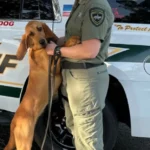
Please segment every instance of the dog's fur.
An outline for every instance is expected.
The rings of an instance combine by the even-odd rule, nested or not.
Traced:
[[[29,72],[29,78],[27,88],[24,96],[19,107],[18,108],[11,123],[10,130],[10,137],[8,143],[4,149],[5,150],[14,150],[15,148],[18,150],[31,150],[34,133],[34,129],[38,118],[41,114],[48,103],[48,67],[49,57],[46,52],[45,48],[47,44],[47,38],[52,38],[55,43],[58,39],[58,38],[49,28],[46,24],[38,21],[30,21],[26,26],[25,31],[25,33],[22,37],[21,42],[17,51],[17,59],[22,60],[26,53],[28,47],[29,49],[29,63],[30,67]],[[56,93],[60,85],[61,81],[60,64],[60,60],[59,60],[55,77],[55,85],[54,94]],[[70,39],[66,42],[64,46],[72,46],[78,43],[79,43],[79,38],[75,36]]]

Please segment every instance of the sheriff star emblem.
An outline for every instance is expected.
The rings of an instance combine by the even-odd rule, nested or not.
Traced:
[[[103,10],[99,8],[91,8],[89,12],[91,22],[96,26],[100,26],[101,24],[102,23],[103,23],[105,15]]]

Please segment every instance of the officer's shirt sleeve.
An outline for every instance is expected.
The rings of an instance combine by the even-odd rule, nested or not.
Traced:
[[[83,21],[81,29],[82,31],[82,35],[81,40],[83,41],[91,39],[98,39],[102,41],[103,41],[106,35],[108,28],[109,24],[108,26],[108,22],[107,18],[108,19],[107,15],[106,10],[100,7],[96,6],[91,6],[91,7],[87,9],[83,18]]]

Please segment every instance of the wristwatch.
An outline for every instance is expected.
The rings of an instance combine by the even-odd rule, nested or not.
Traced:
[[[60,46],[56,46],[54,50],[54,55],[59,56],[61,56],[61,50],[60,52],[61,47]]]

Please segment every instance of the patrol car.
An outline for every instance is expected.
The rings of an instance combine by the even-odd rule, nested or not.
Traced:
[[[118,127],[118,123],[121,122],[127,124],[131,129],[132,136],[139,137],[145,137],[150,138],[150,64],[149,66],[150,58],[150,41],[149,43],[150,35],[150,2],[147,0],[108,0],[112,8],[115,17],[115,21],[113,27],[109,50],[109,56],[105,63],[107,64],[110,78],[109,89],[107,95],[103,118],[104,122],[104,144],[106,150],[112,150],[113,147],[116,141]],[[29,67],[27,54],[21,62],[16,59],[16,53],[21,37],[24,32],[24,29],[29,20],[40,20],[48,24],[48,25],[59,37],[64,36],[65,30],[65,24],[68,18],[75,0],[11,0],[11,1],[4,0],[0,2],[0,125],[9,124],[25,92],[28,80],[28,71]],[[72,136],[67,129],[65,125],[65,118],[63,104],[56,98],[53,103],[51,119],[52,119],[52,134],[54,146],[61,149],[64,148],[68,150],[70,149],[74,149],[74,145],[72,141]],[[40,148],[45,128],[47,113],[47,108],[39,119],[36,127],[34,140]],[[46,149],[51,146],[49,136],[47,136]]]

